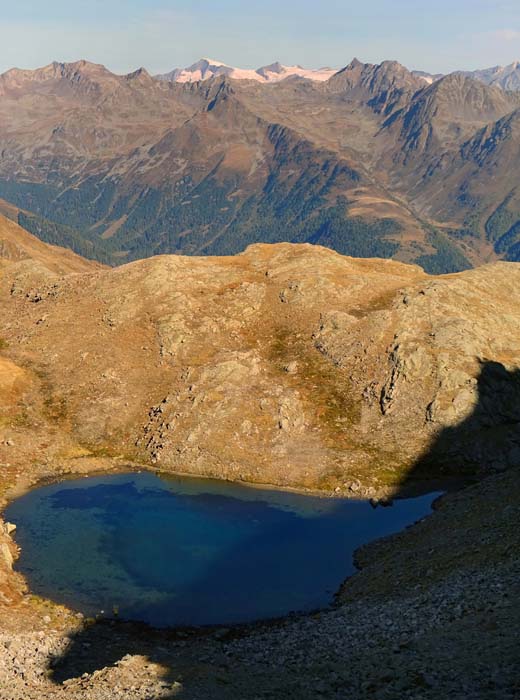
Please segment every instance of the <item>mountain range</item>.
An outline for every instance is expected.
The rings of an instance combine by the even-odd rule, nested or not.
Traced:
[[[293,77],[304,78],[317,81],[326,81],[336,73],[338,69],[327,67],[315,69],[306,69],[299,65],[286,66],[277,61],[271,64],[255,69],[244,69],[232,66],[210,58],[202,58],[193,64],[185,68],[176,68],[167,73],[155,75],[157,79],[174,82],[196,82],[218,76],[227,76],[235,80],[253,80],[263,83],[277,82]],[[503,89],[516,91],[520,90],[520,61],[515,61],[505,66],[496,66],[489,68],[470,71],[454,71],[489,85],[492,85]],[[447,74],[439,73],[431,73],[419,70],[412,70],[413,75],[422,79],[429,84],[443,78]]]
[[[474,78],[488,85],[493,85],[506,90],[512,90],[516,91],[520,90],[520,62],[516,61],[506,66],[496,66],[491,68],[462,73]]]
[[[170,78],[152,76],[143,68],[126,75],[117,75],[100,65],[83,61],[51,64],[35,71],[13,69],[0,76],[0,210],[47,242],[68,246],[79,253],[111,265],[160,253],[229,254],[239,252],[251,243],[287,241],[319,243],[349,255],[387,257],[418,263],[431,273],[452,272],[497,259],[520,260],[520,191],[517,186],[520,163],[520,92],[506,90],[461,73],[431,77],[415,74],[393,60],[371,65],[356,60],[324,79],[327,68],[310,78],[293,71],[287,79],[277,79],[294,69],[275,64],[254,72],[257,78],[250,80],[229,66],[203,60],[186,71]]]

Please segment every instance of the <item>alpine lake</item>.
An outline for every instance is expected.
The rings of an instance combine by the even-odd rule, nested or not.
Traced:
[[[329,606],[343,581],[354,572],[353,553],[360,545],[401,530],[428,514],[437,493],[396,500],[391,507],[373,507],[368,501],[304,495],[292,492],[256,488],[219,481],[158,475],[148,471],[93,476],[37,487],[11,503],[4,512],[5,518],[17,525],[15,536],[22,553],[15,566],[26,578],[33,593],[65,605],[90,617],[117,617],[123,620],[144,622],[157,627],[233,624],[281,617],[293,612],[312,611]]]

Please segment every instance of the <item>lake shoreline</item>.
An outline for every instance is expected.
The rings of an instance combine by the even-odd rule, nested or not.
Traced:
[[[362,500],[398,500],[424,495],[432,491],[453,492],[478,481],[477,477],[447,477],[431,479],[419,479],[411,481],[400,487],[382,488],[369,495],[346,488],[340,491],[335,490],[315,489],[305,487],[283,486],[266,482],[254,482],[196,475],[192,472],[174,471],[150,465],[128,461],[122,462],[104,458],[97,460],[89,457],[87,469],[82,468],[76,459],[74,467],[58,472],[50,472],[27,477],[5,490],[0,498],[0,519],[9,503],[36,488],[50,484],[64,482],[81,477],[118,474],[133,471],[140,471],[167,477],[179,477],[187,479],[232,484],[253,489],[275,491],[327,498]],[[92,461],[99,463],[99,468],[92,467]]]

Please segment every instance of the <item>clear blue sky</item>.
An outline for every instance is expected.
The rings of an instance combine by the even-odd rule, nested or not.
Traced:
[[[257,67],[276,60],[312,67],[328,65],[338,67],[346,65],[354,55],[365,61],[377,62],[389,58],[396,59],[411,68],[443,72],[509,63],[520,58],[520,0],[260,0],[63,0],[0,0],[0,72],[10,67],[33,68],[55,60],[68,61],[83,58],[104,64],[113,71],[123,73],[143,65],[153,73],[188,65],[201,56],[209,56],[240,67]]]

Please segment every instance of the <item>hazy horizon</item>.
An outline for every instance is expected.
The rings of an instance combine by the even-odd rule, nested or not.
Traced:
[[[508,64],[520,58],[520,5],[510,0],[491,2],[484,0],[439,0],[435,5],[404,0],[368,0],[361,6],[351,0],[323,0],[318,11],[312,0],[288,1],[282,5],[272,0],[248,3],[247,8],[237,0],[222,0],[217,6],[207,0],[200,0],[196,8],[187,0],[79,0],[73,4],[60,0],[51,0],[44,4],[35,0],[21,0],[2,8],[0,73],[13,67],[33,69],[55,61],[66,62],[83,59],[102,64],[115,73],[127,73],[142,66],[154,74],[188,66],[204,56],[243,68],[257,68],[275,61],[312,68],[326,66],[342,68],[356,55],[361,61],[377,63],[387,59],[397,60],[411,69],[442,73]]]

